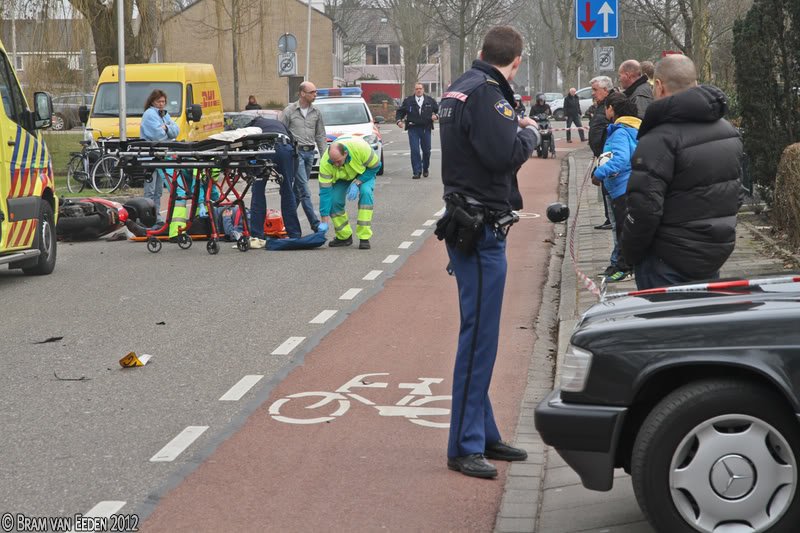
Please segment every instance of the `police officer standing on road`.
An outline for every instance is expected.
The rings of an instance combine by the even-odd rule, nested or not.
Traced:
[[[518,118],[513,110],[514,94],[509,84],[520,66],[523,43],[521,35],[510,26],[496,26],[486,34],[479,57],[468,71],[451,84],[441,101],[439,114],[442,155],[442,172],[446,205],[445,215],[437,224],[436,236],[446,241],[450,264],[458,285],[461,322],[454,372],[447,466],[468,476],[487,478],[497,477],[497,469],[485,459],[513,461],[526,460],[527,452],[503,443],[495,422],[488,394],[497,350],[502,302],[506,273],[505,239],[510,225],[518,219],[511,210],[522,208],[522,199],[516,183],[516,172],[530,157],[537,142],[535,132],[525,127],[537,125],[528,117]]]
[[[413,175],[411,179],[419,179],[421,175],[428,178],[431,149],[431,133],[434,121],[438,119],[438,105],[432,97],[424,94],[424,86],[419,82],[415,84],[414,95],[407,97],[396,111],[396,122],[399,127],[405,127],[408,134]]]

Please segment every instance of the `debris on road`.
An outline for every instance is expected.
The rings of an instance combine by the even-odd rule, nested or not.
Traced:
[[[147,354],[142,354],[141,356],[137,356],[135,352],[130,352],[119,360],[120,365],[124,368],[138,367],[145,366],[153,355]]]

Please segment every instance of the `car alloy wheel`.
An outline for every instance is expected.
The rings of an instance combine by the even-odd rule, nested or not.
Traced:
[[[800,444],[800,427],[783,399],[768,388],[742,381],[720,379],[692,383],[676,390],[661,401],[649,414],[640,429],[634,444],[631,466],[635,494],[646,516],[657,531],[674,533],[699,531],[704,533],[786,531],[786,527],[800,522],[800,496],[797,491]]]
[[[53,114],[51,120],[51,129],[55,131],[63,131],[65,128],[65,120],[62,115],[57,114]]]

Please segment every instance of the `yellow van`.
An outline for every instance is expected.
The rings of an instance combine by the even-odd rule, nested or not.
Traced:
[[[52,100],[48,94],[41,92],[34,93],[34,110],[30,111],[9,58],[0,41],[0,150],[0,265],[8,265],[10,269],[21,268],[26,274],[49,274],[54,270],[56,259],[56,220],[58,209],[58,199],[55,193],[55,184],[50,156],[42,136],[41,129],[51,126],[52,110]]]
[[[153,63],[149,64],[129,64],[125,66],[126,86],[126,133],[129,138],[138,137],[145,101],[154,89],[162,89],[167,95],[167,110],[180,129],[177,141],[198,141],[224,130],[224,120],[221,93],[213,65],[188,63]],[[92,129],[95,136],[119,137],[119,88],[118,84],[119,66],[105,67],[99,78],[87,124]]]

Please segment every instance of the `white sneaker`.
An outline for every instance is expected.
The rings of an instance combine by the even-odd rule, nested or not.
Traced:
[[[266,244],[266,240],[254,237],[250,237],[249,243],[251,249],[262,249],[264,248]]]

